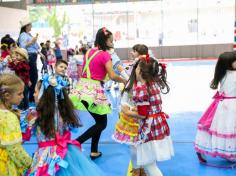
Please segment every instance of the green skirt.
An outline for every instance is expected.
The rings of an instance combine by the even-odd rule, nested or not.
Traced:
[[[72,90],[71,94],[70,95],[70,99],[72,100],[73,104],[76,109],[81,110],[89,111],[96,114],[102,115],[106,114],[111,113],[111,107],[105,94],[103,87],[101,86],[101,82],[97,80],[94,80],[85,78],[81,78],[77,84],[76,88]],[[87,102],[88,104],[88,109],[82,104],[82,100]]]

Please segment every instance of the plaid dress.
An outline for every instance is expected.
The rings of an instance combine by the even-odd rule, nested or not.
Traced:
[[[140,120],[140,125],[138,135],[138,139],[139,141],[137,147],[137,165],[141,166],[153,163],[157,161],[169,160],[174,154],[173,146],[172,141],[170,135],[170,130],[167,121],[168,115],[162,112],[161,105],[162,101],[161,99],[160,92],[158,84],[153,82],[148,86],[139,82],[135,82],[133,89],[133,100],[137,106],[138,114],[147,117]]]
[[[138,82],[134,85],[133,98],[134,102],[135,102],[138,108],[139,114],[144,115],[148,118],[146,118],[142,120],[141,121],[139,132],[139,140],[142,142],[146,142],[154,140],[160,140],[165,138],[165,137],[170,135],[170,132],[169,127],[167,123],[166,118],[168,118],[168,115],[163,112],[162,113],[161,107],[162,99],[161,101],[160,91],[157,84],[155,83],[151,83],[148,92],[148,88],[146,84],[142,84]]]

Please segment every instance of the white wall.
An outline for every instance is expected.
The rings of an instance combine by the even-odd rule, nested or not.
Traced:
[[[6,35],[4,34],[9,34],[15,39],[17,39],[20,31],[20,22],[19,24],[20,19],[21,19],[27,15],[27,10],[23,10],[15,9],[10,8],[0,7],[0,13],[1,11],[0,20],[0,38],[1,38]]]

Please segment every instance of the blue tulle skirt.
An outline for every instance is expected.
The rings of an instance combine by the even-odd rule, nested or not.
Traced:
[[[56,176],[103,176],[105,175],[99,167],[92,161],[85,156],[76,146],[72,145],[68,145],[68,150],[64,160],[68,162],[68,166],[66,169],[61,167],[60,166],[60,170],[56,173]]]

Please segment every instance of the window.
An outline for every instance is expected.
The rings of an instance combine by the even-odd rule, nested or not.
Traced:
[[[136,1],[128,2],[124,0],[106,1],[96,1],[92,4],[85,0],[79,2],[83,4],[77,5],[43,6],[29,6],[30,13],[38,12],[34,25],[40,31],[49,31],[43,33],[43,38],[59,37],[68,39],[68,47],[74,47],[81,40],[86,40],[93,43],[96,32],[99,28],[105,26],[114,33],[115,47],[120,48],[132,47],[135,43],[144,43],[149,46],[156,46],[161,45],[166,46],[223,43],[232,43],[234,38],[234,18],[235,4],[234,0],[170,0],[148,1]],[[56,36],[52,26],[47,20],[48,16],[52,16],[52,10],[55,10],[56,14],[55,18],[61,26],[61,32],[60,36]],[[63,16],[66,16],[67,20],[65,24],[62,23]],[[36,10],[39,8],[44,9],[43,11]]]

